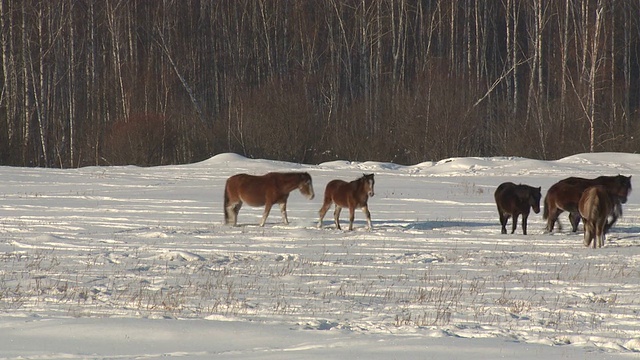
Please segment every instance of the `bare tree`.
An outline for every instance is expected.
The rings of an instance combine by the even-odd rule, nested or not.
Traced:
[[[595,17],[594,32],[591,44],[591,49],[589,78],[589,92],[590,96],[588,104],[588,108],[589,114],[588,118],[589,126],[589,152],[595,152],[595,135],[596,131],[595,127],[596,119],[596,92],[597,88],[596,84],[597,80],[597,72],[600,62],[600,40],[602,17],[604,10],[604,6],[602,0],[598,0]]]
[[[124,162],[172,163],[194,161],[222,151],[314,161],[342,158],[419,162],[439,156],[492,155],[503,154],[547,158],[588,150],[635,151],[640,144],[639,136],[622,136],[640,133],[640,61],[636,49],[640,48],[640,4],[634,1],[602,0],[577,1],[509,0],[498,2],[468,0],[398,1],[383,0],[273,1],[227,0],[209,2],[94,0],[53,2],[0,0],[0,163],[36,166],[80,166]],[[114,150],[116,144],[126,144],[136,155]],[[124,143],[111,138],[115,135],[128,137]]]

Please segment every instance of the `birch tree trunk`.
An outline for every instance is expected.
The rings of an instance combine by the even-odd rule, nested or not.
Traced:
[[[22,162],[24,166],[31,164],[31,160],[29,157],[29,150],[31,130],[31,106],[29,84],[29,77],[27,64],[29,63],[29,53],[30,49],[28,37],[26,4],[23,1],[22,6],[22,21],[21,25],[22,35],[21,53],[22,51],[22,84],[23,98],[22,104],[24,113],[22,119]]]
[[[76,67],[75,54],[75,34],[73,22],[73,0],[69,0],[68,7],[69,45],[69,55],[68,74],[69,78],[68,93],[68,112],[69,120],[68,118],[69,138],[69,166],[73,168],[75,165],[75,140],[76,136],[75,121],[75,109],[76,105],[75,98],[76,97],[75,90],[75,71]]]
[[[604,9],[602,0],[598,0],[595,19],[593,39],[591,45],[591,59],[589,75],[589,82],[590,96],[588,104],[589,114],[589,152],[595,152],[595,135],[596,131],[595,127],[596,121],[596,72],[598,68],[600,59],[599,50],[600,52],[600,31],[602,19],[602,16]]]
[[[566,97],[568,89],[567,86],[567,78],[568,74],[567,70],[568,62],[569,29],[569,16],[570,0],[565,0],[564,17],[560,24],[561,32],[560,34],[562,47],[561,50],[561,82],[560,105],[560,115],[561,119],[560,130],[560,138],[564,137],[565,127],[567,121],[566,116],[567,99]]]
[[[44,43],[45,41],[43,31],[45,17],[43,13],[45,9],[40,9],[37,24],[39,50],[38,55],[38,62],[39,66],[37,78],[33,60],[30,55],[29,63],[31,74],[31,81],[35,105],[36,115],[38,126],[40,145],[40,149],[42,152],[43,166],[48,168],[49,164],[47,150],[47,132],[45,116],[45,110],[42,103],[44,91],[44,58],[45,54]]]
[[[11,14],[11,1],[5,8],[5,2],[0,0],[0,37],[2,53],[3,87],[0,92],[0,104],[5,104],[7,109],[6,120],[6,138],[10,147],[13,143],[14,137],[14,120],[17,116],[15,107],[16,101],[16,92],[11,90],[17,89],[17,76],[15,73],[15,67],[11,42],[13,35],[13,17]]]

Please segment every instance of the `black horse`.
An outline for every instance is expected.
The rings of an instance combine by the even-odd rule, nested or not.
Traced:
[[[522,213],[522,224],[523,234],[527,235],[527,221],[531,207],[536,214],[540,212],[541,187],[537,188],[521,184],[517,185],[511,182],[505,182],[498,186],[494,194],[495,199],[498,210],[500,223],[502,227],[501,231],[502,235],[507,233],[506,226],[509,218],[513,217],[512,229],[511,234],[515,232],[517,225],[518,218]]]

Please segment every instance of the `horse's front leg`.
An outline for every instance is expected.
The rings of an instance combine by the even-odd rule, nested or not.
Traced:
[[[290,224],[289,223],[286,210],[286,202],[280,204],[280,210],[282,215],[283,223],[286,225]]]
[[[527,235],[527,227],[528,213],[523,213],[522,216],[522,221],[523,235]]]
[[[572,232],[577,232],[578,227],[581,217],[580,213],[578,212],[570,212],[569,215],[570,222],[572,227]]]
[[[261,228],[262,227],[265,225],[266,221],[267,218],[270,212],[271,208],[273,204],[268,202],[265,205],[265,206],[262,219],[260,223]]]
[[[349,207],[349,231],[352,231],[353,229],[353,225],[355,217],[355,207]]]
[[[368,206],[364,206],[363,208],[362,206],[362,210],[366,217],[369,229],[370,230],[372,230],[372,224],[370,212],[368,209]]]
[[[618,202],[615,206],[614,211],[610,214],[611,218],[611,221],[609,221],[608,216],[605,223],[604,230],[605,233],[609,231],[611,227],[615,224],[618,218],[618,214],[621,213],[621,206]]]

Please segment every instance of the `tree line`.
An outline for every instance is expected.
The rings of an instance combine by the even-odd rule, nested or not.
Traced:
[[[546,160],[588,151],[637,151],[640,147],[640,2],[633,0],[325,0],[319,1],[297,0],[0,0],[1,83],[0,102],[0,165],[63,167],[125,164],[152,165],[194,162],[221,152],[235,152],[250,157],[314,163],[335,159],[388,161],[410,164],[456,156],[521,156]]]

